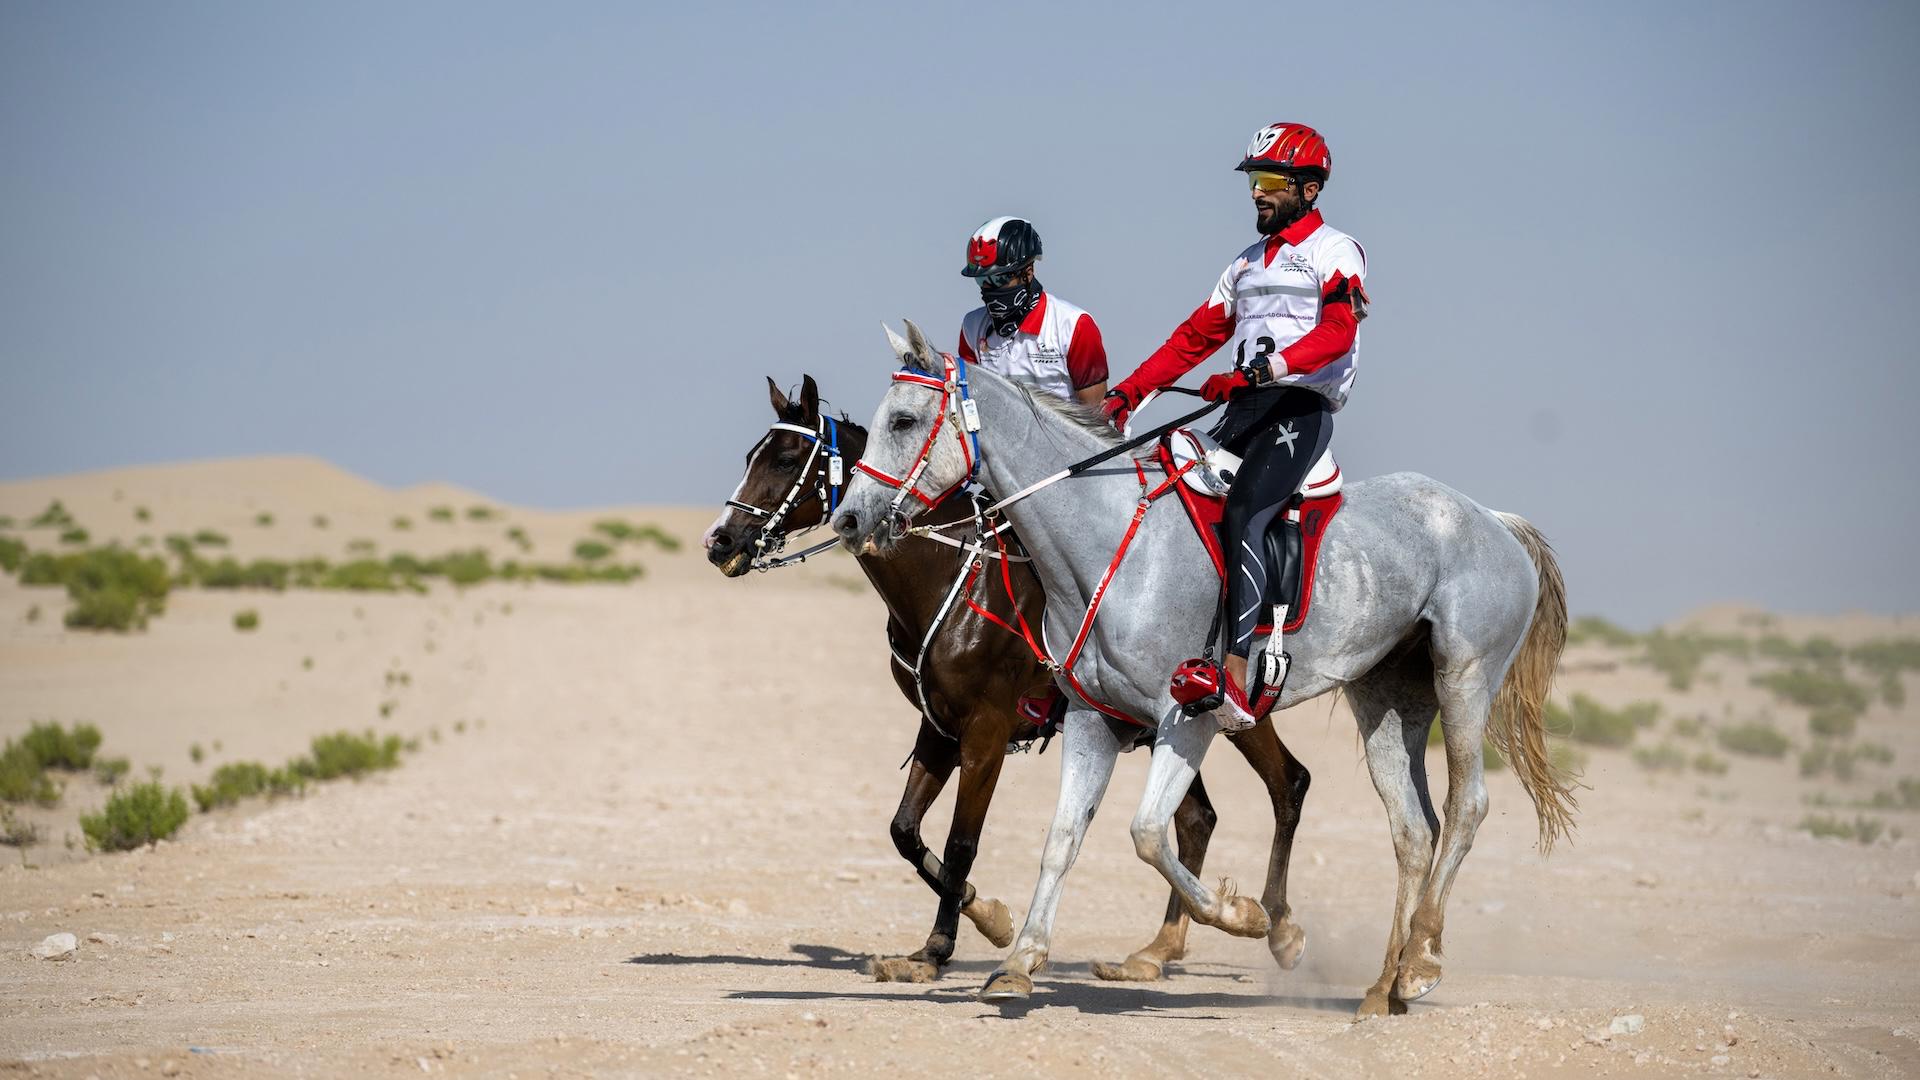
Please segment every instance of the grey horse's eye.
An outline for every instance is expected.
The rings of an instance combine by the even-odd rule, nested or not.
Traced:
[[[916,419],[910,414],[895,414],[890,423],[891,430],[898,432],[907,430],[914,426]]]

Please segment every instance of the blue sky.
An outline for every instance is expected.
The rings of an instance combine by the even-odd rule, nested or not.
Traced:
[[[881,320],[911,317],[945,340],[974,301],[957,271],[970,230],[1003,212],[1032,218],[1047,243],[1041,279],[1100,320],[1118,373],[1132,369],[1194,307],[1253,231],[1243,182],[1231,170],[1252,130],[1279,118],[1315,123],[1332,141],[1337,167],[1322,209],[1368,248],[1372,298],[1357,384],[1333,444],[1351,476],[1413,468],[1541,524],[1563,554],[1576,607],[1643,624],[1713,601],[1742,598],[1789,610],[1920,610],[1920,517],[1909,437],[1920,395],[1912,344],[1920,218],[1911,207],[1920,11],[1910,4],[1359,5],[1171,10],[1157,5],[177,5],[13,3],[0,8],[0,371],[6,388],[0,476],[22,477],[156,461],[291,452],[315,454],[390,484],[444,479],[531,506],[720,502],[767,419],[763,378],[815,374],[827,396],[864,422],[886,384]]]

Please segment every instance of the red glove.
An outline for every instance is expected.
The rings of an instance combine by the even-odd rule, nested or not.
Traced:
[[[1209,402],[1219,402],[1228,400],[1237,392],[1253,385],[1243,371],[1235,370],[1227,373],[1217,374],[1206,379],[1200,387],[1200,395]]]
[[[1143,396],[1123,381],[1109,390],[1103,401],[1102,406],[1109,420],[1116,430],[1123,431],[1132,411],[1139,403]]]

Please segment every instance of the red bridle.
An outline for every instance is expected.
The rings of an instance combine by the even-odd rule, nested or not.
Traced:
[[[888,521],[901,520],[900,509],[909,495],[930,509],[975,479],[979,466],[978,443],[979,424],[977,410],[970,396],[964,361],[943,353],[944,377],[938,378],[904,367],[892,375],[893,380],[922,386],[940,392],[941,402],[931,428],[906,475],[899,478],[871,465],[863,458],[855,468],[898,492],[889,505]],[[930,462],[932,452],[941,431],[949,419],[952,400],[956,393],[960,396],[960,418],[953,429],[968,469],[962,478],[937,495],[930,497],[919,491],[919,483]]]

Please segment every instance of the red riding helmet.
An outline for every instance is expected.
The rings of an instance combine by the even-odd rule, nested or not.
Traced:
[[[1331,156],[1324,137],[1312,128],[1302,124],[1282,122],[1268,126],[1255,133],[1247,148],[1245,159],[1237,167],[1237,171],[1316,172],[1323,185],[1330,178]]]

